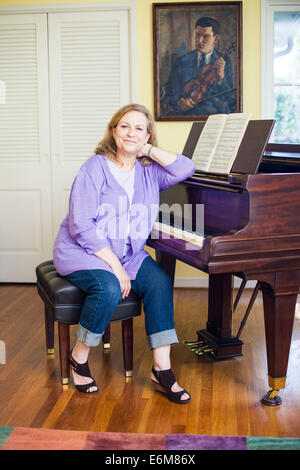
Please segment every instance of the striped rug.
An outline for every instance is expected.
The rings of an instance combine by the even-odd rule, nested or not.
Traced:
[[[213,436],[182,434],[144,434],[109,432],[100,432],[80,431],[17,427],[0,427],[0,450],[7,450],[162,450],[283,450],[300,450],[300,438],[284,438],[233,436]]]

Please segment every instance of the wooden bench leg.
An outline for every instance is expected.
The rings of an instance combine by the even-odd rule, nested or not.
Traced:
[[[53,355],[54,353],[54,320],[50,312],[48,311],[46,306],[44,307],[45,323],[45,335],[47,354],[49,355]]]
[[[59,343],[60,365],[62,381],[62,384],[65,385],[69,383],[70,373],[69,359],[70,343],[70,328],[69,324],[58,322]]]
[[[125,373],[125,377],[131,377],[133,374],[133,318],[126,320],[122,320],[122,330],[123,352],[123,357]]]

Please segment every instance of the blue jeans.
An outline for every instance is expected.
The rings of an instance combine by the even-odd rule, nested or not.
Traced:
[[[143,262],[137,274],[136,279],[131,281],[131,287],[143,300],[143,305],[145,316],[145,326],[149,347],[151,349],[178,342],[174,326],[173,291],[172,281],[166,271],[148,255]],[[71,273],[65,277],[87,294],[81,313],[77,335],[78,339],[88,346],[97,346],[100,342],[103,334],[117,306],[123,300],[119,281],[115,275],[108,271],[100,270],[82,270]]]

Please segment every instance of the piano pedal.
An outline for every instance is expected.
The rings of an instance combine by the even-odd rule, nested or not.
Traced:
[[[200,355],[204,355],[205,353],[209,353],[213,352],[214,349],[207,343],[206,343],[203,341],[184,341],[184,345],[185,344],[189,346],[191,351],[200,356]]]
[[[192,351],[195,351],[201,349],[203,348],[201,347],[206,347],[206,345],[197,345],[190,347],[191,352]]]
[[[199,345],[204,343],[204,341],[184,341],[183,343],[187,345]]]
[[[203,355],[207,353],[213,352],[213,349],[211,348],[207,349],[198,349],[194,351],[197,355]]]

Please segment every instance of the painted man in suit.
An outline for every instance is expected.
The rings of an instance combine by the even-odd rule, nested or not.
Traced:
[[[167,113],[171,115],[205,115],[235,112],[235,95],[233,92],[232,68],[230,59],[226,56],[218,51],[215,47],[219,39],[219,23],[215,19],[208,17],[202,17],[197,20],[195,27],[195,39],[196,49],[183,55],[175,60],[172,67],[165,89],[165,101],[168,105],[168,109]],[[202,69],[209,64],[213,65],[214,69],[213,76],[213,83],[208,83],[203,92],[200,99],[196,99],[191,93],[195,87],[197,83],[202,85],[199,77]],[[191,87],[193,79],[200,80]]]

